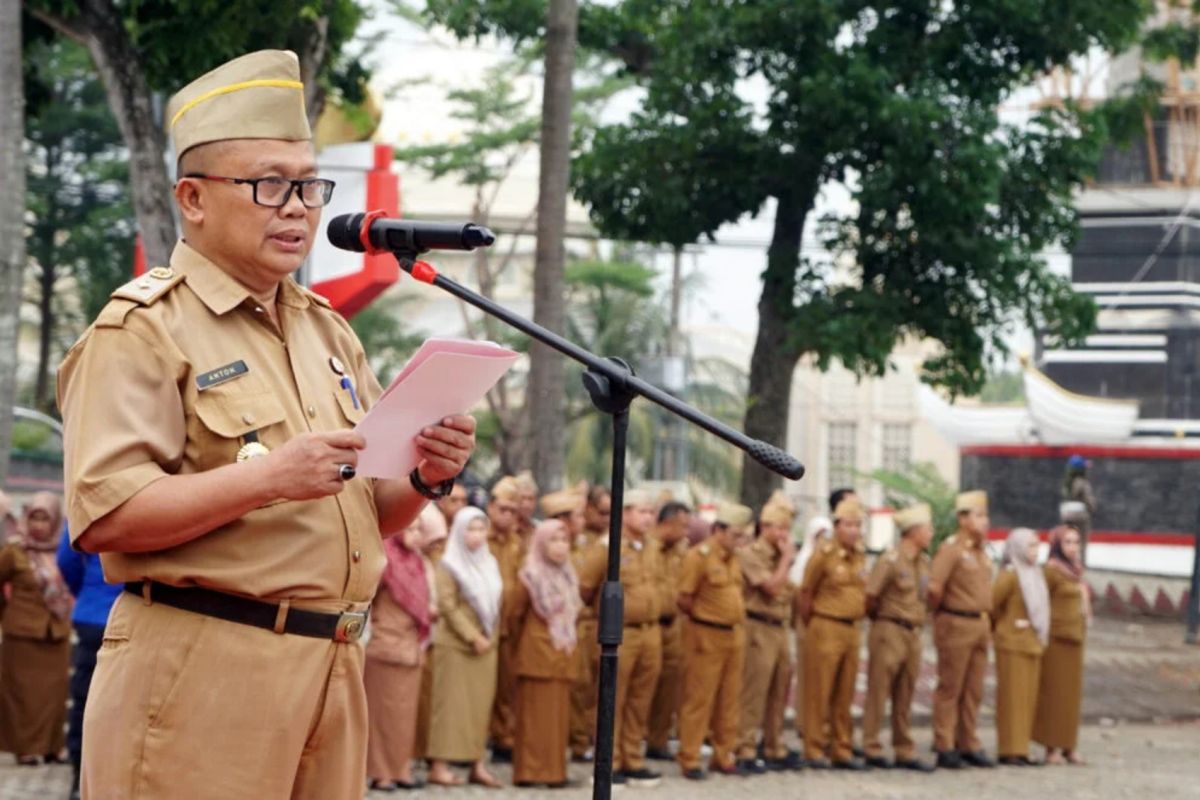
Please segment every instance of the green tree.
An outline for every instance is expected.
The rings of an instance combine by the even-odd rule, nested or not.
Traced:
[[[132,262],[133,216],[128,197],[128,173],[125,150],[99,81],[90,73],[87,51],[73,42],[57,39],[31,43],[26,59],[27,93],[30,99],[26,131],[29,228],[28,243],[33,293],[27,300],[37,309],[39,347],[33,402],[37,409],[52,414],[54,407],[52,368],[89,320],[94,319],[114,288],[128,278]],[[77,291],[62,291],[70,283]]]
[[[26,255],[23,219],[25,207],[25,173],[23,151],[25,112],[23,69],[23,26],[15,21],[20,20],[21,4],[18,0],[0,0],[0,68],[0,182],[4,196],[0,201],[0,486],[7,484],[13,428],[13,409],[16,392],[16,371],[18,359],[19,311]]]
[[[885,503],[896,509],[916,503],[927,503],[931,508],[935,532],[929,552],[934,553],[943,540],[954,533],[958,525],[954,509],[958,491],[944,479],[932,463],[923,462],[913,464],[906,470],[877,470],[864,476],[879,483],[885,490]]]
[[[349,323],[369,356],[370,366],[383,386],[387,386],[424,341],[426,337],[418,331],[404,329],[400,322],[404,305],[411,301],[412,296],[394,297],[385,296],[353,316]]]
[[[154,94],[172,93],[189,81],[229,59],[262,48],[288,48],[298,53],[310,120],[319,115],[328,93],[343,94],[352,102],[361,99],[367,73],[360,62],[345,52],[365,12],[356,0],[285,0],[270,4],[247,0],[230,0],[218,3],[202,0],[150,0],[130,4],[116,0],[30,0],[25,10],[63,35],[86,46],[102,82],[128,150],[133,202],[140,231],[150,263],[165,263],[177,239],[171,208],[171,186],[164,158],[167,137]]]

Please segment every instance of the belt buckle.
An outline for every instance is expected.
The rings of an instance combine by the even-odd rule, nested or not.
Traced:
[[[334,636],[334,641],[341,643],[350,643],[357,642],[361,637],[366,627],[367,611],[352,612],[348,611],[339,614]]]

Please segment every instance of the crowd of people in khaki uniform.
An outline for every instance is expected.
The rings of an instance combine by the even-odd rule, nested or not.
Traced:
[[[933,741],[939,767],[992,766],[975,729],[993,635],[997,650],[1001,761],[1028,765],[1031,738],[1048,746],[1049,760],[1074,761],[1088,601],[1076,531],[1056,530],[1048,565],[1038,568],[1030,532],[1013,531],[998,580],[986,550],[987,497],[971,492],[958,498],[958,530],[927,563],[932,524],[927,507],[899,512],[900,542],[870,567],[862,542],[865,511],[850,491],[837,492],[829,524],[810,525],[801,549],[792,544],[795,510],[779,492],[759,511],[723,503],[706,529],[683,503],[632,489],[617,510],[603,487],[577,487],[542,496],[527,475],[494,483],[484,509],[468,505],[456,479],[474,450],[474,419],[455,415],[428,427],[415,439],[420,463],[405,479],[355,480],[357,454],[367,443],[352,430],[382,393],[355,335],[328,303],[290,278],[310,249],[335,184],[317,176],[298,60],[291,52],[263,51],[234,60],[202,76],[171,98],[166,120],[179,162],[175,197],[184,234],[169,262],[121,288],[63,362],[57,387],[66,430],[66,510],[73,547],[100,555],[107,580],[125,584],[104,633],[84,718],[81,788],[83,798],[358,798],[364,789],[416,788],[413,761],[425,759],[429,784],[500,786],[486,760],[511,761],[517,785],[566,785],[568,760],[589,761],[596,721],[597,619],[612,513],[620,514],[624,622],[616,698],[614,783],[647,786],[662,778],[646,761],[673,757],[687,779],[813,768],[901,767],[928,771],[909,732],[909,715],[928,613],[939,658]],[[0,580],[13,585],[3,662],[22,644],[17,611],[27,596],[41,664],[63,661],[65,634],[37,539],[0,553]],[[865,759],[856,754],[851,714],[864,619],[870,618]],[[802,750],[788,747],[784,721],[792,690]],[[879,731],[890,702],[894,761],[886,760]],[[58,748],[54,736],[9,746],[23,751]]]

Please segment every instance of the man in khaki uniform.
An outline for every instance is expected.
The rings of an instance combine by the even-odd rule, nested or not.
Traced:
[[[831,753],[833,766],[840,769],[863,770],[867,767],[853,756],[851,714],[859,657],[859,621],[865,614],[865,557],[861,540],[865,511],[856,499],[843,499],[834,512],[833,540],[820,546],[806,567],[799,603],[800,612],[807,626],[805,661],[805,758],[811,768],[829,768]]]
[[[938,653],[938,684],[935,692],[933,713],[934,743],[938,767],[959,768],[965,764],[990,768],[995,764],[984,751],[976,730],[979,706],[982,700],[991,637],[990,614],[992,606],[992,566],[985,545],[989,523],[987,494],[981,490],[959,494],[956,503],[958,531],[942,543],[933,561],[927,597],[929,609],[935,613],[934,640]]]
[[[619,580],[624,586],[623,639],[619,649],[614,734],[613,783],[652,787],[661,781],[661,774],[645,767],[642,746],[647,731],[649,712],[662,663],[661,607],[657,580],[661,569],[658,549],[650,536],[655,518],[655,499],[647,492],[637,490],[624,492]],[[606,547],[593,546],[585,558],[578,577],[582,599],[599,610],[600,589],[605,580],[608,560]]]
[[[738,552],[745,588],[747,644],[744,678],[741,697],[742,711],[739,764],[746,772],[761,773],[768,769],[799,769],[803,766],[800,754],[788,751],[783,739],[784,716],[793,667],[789,644],[795,587],[787,578],[797,551],[790,532],[795,516],[789,504],[774,500],[764,507],[759,518],[759,538]],[[761,731],[764,763],[757,758]]]
[[[527,539],[532,533],[536,523],[535,514],[538,508],[538,486],[530,471],[524,471],[515,476],[518,493],[517,527],[523,539]]]
[[[516,620],[510,619],[514,605],[513,595],[520,587],[518,573],[525,557],[525,546],[519,528],[519,512],[520,490],[515,477],[507,476],[500,479],[492,488],[487,509],[489,523],[488,546],[498,564],[503,584],[501,604],[497,658],[498,665],[497,684],[489,727],[493,761],[499,763],[511,763],[515,732],[514,705],[517,679],[515,665],[517,639]]]
[[[924,503],[896,512],[894,523],[901,536],[899,543],[876,561],[867,583],[867,607],[872,623],[868,639],[868,688],[862,724],[867,766],[884,768],[892,765],[883,757],[880,730],[887,703],[891,700],[892,742],[896,767],[923,772],[933,771],[933,767],[918,759],[909,728],[910,710],[922,661],[922,632],[925,620],[925,593],[929,577],[929,558],[925,552],[933,538],[931,508]]]
[[[579,660],[579,674],[571,689],[569,735],[572,760],[577,763],[590,763],[593,759],[592,748],[596,726],[596,708],[598,696],[598,662],[600,653],[597,627],[599,622],[594,605],[586,604],[580,610],[577,619],[577,652]],[[611,510],[611,498],[608,488],[599,484],[586,489],[585,496],[583,532],[575,537],[572,544],[572,560],[578,573],[592,548],[602,542],[607,543],[608,527]]]
[[[753,512],[743,505],[723,504],[719,508],[711,536],[687,553],[679,581],[678,607],[687,617],[684,630],[684,690],[679,716],[679,762],[685,778],[699,780],[706,776],[701,766],[701,748],[706,734],[711,730],[713,750],[710,770],[733,775],[744,774],[735,761],[741,715],[740,700],[745,648],[745,612],[740,565],[735,553],[736,542],[753,523]]]
[[[346,321],[323,300],[290,279],[313,245],[333,184],[317,179],[297,56],[287,51],[261,51],[234,60],[193,81],[170,100],[165,121],[180,159],[175,198],[185,236],[165,265],[121,288],[64,360],[57,385],[66,428],[65,471],[69,526],[77,549],[100,553],[108,581],[127,582],[107,625],[84,720],[83,798],[359,800],[364,787],[367,722],[359,638],[385,563],[381,538],[403,530],[431,497],[445,492],[473,449],[474,423],[458,416],[426,429],[416,441],[422,461],[410,476],[397,480],[351,479],[363,439],[351,430],[381,394],[361,347]]]
[[[658,578],[660,593],[663,662],[650,714],[646,755],[650,759],[669,761],[674,759],[667,746],[676,724],[683,684],[683,670],[682,615],[677,613],[676,599],[683,562],[687,552],[686,533],[691,521],[691,510],[681,502],[669,501],[660,508],[654,538],[660,549],[660,572]]]

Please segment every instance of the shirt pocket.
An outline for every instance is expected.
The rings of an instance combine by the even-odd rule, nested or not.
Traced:
[[[706,567],[705,577],[705,581],[712,586],[717,587],[727,586],[731,581],[730,569],[723,565],[713,564]]]
[[[362,405],[361,395],[357,397],[357,405],[355,401],[356,395],[352,396],[351,392],[338,386],[334,393],[336,402],[344,418],[348,422],[350,427],[356,426],[365,416],[366,412]]]
[[[198,394],[194,409],[199,425],[190,444],[195,450],[190,454],[199,472],[236,462],[237,454],[249,435],[254,434],[259,442],[272,451],[286,443],[287,437],[282,425],[286,417],[282,404],[271,393],[253,393],[240,390],[217,391],[219,387]]]

